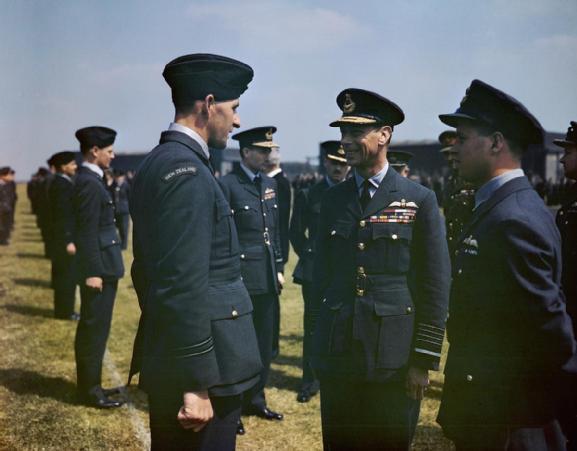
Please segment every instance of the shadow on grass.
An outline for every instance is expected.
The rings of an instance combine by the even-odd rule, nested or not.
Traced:
[[[281,340],[295,341],[301,343],[302,343],[303,339],[303,336],[299,334],[281,334],[280,337]]]
[[[40,238],[34,237],[28,237],[24,236],[18,241],[25,243],[41,243],[44,241]]]
[[[39,253],[17,252],[16,255],[19,258],[41,259],[44,259],[45,257],[43,254]]]
[[[13,281],[15,284],[25,286],[32,287],[51,288],[51,285],[49,281],[45,280],[30,278],[14,278]]]
[[[302,369],[302,359],[299,355],[298,357],[294,356],[290,356],[282,355],[282,354],[274,358],[272,362],[275,364],[293,366]]]
[[[19,395],[36,395],[41,397],[54,399],[61,402],[69,404],[77,404],[76,399],[76,388],[75,384],[60,377],[51,377],[32,371],[15,368],[4,368],[0,370],[0,385],[13,392]]]
[[[273,387],[279,389],[292,391],[296,393],[299,391],[301,384],[301,377],[290,376],[283,372],[275,369],[271,368],[269,374],[268,380],[267,387]]]
[[[48,309],[34,306],[14,304],[7,304],[1,307],[12,313],[30,316],[35,316],[47,318],[54,318],[54,313],[52,309]]]

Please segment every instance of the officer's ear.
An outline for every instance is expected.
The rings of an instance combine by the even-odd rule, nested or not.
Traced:
[[[89,149],[88,154],[89,154],[91,159],[93,160],[97,159],[98,155],[98,153],[100,150],[101,149],[97,146],[93,146]]]
[[[215,99],[213,94],[208,94],[204,99],[202,102],[201,108],[201,112],[203,116],[208,117],[212,111],[212,109],[216,103]]]
[[[389,126],[382,126],[378,131],[380,136],[379,137],[379,142],[378,140],[379,146],[389,145],[392,135],[392,128]]]
[[[496,154],[502,151],[505,145],[506,147],[507,143],[507,142],[505,138],[502,133],[497,131],[497,132],[492,133],[490,137],[491,141],[491,152],[495,154]]]

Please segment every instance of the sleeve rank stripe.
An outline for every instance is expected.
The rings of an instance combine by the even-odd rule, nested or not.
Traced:
[[[440,333],[444,333],[445,328],[442,328],[428,324],[423,323],[419,323],[418,326],[420,328],[428,328],[434,330],[432,331],[437,331]]]
[[[178,358],[184,358],[196,356],[205,354],[212,351],[214,349],[214,345],[212,345],[207,349],[202,351],[181,356],[178,356]]]
[[[427,350],[419,348],[414,348],[415,352],[425,354],[430,355],[441,358],[441,354]]]
[[[179,352],[185,352],[185,351],[204,346],[213,343],[213,337],[211,336],[204,340],[196,344],[183,347],[175,349]]]
[[[422,337],[427,339],[436,340],[441,342],[443,341],[443,337],[438,336],[434,336],[426,334],[427,333],[418,332],[417,334],[417,338]]]

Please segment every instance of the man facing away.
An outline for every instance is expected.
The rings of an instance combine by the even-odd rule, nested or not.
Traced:
[[[253,78],[253,71],[248,65],[227,57],[208,54],[193,54],[179,57],[166,65],[163,76],[171,88],[176,119],[161,136],[159,145],[151,151],[142,163],[134,180],[129,209],[133,220],[133,256],[132,277],[142,312],[134,347],[130,376],[140,371],[139,386],[148,394],[152,450],[176,449],[231,450],[235,448],[237,423],[240,417],[241,394],[258,383],[261,364],[252,317],[252,303],[241,278],[239,245],[231,208],[215,178],[209,159],[209,148],[224,149],[230,132],[241,125],[238,114],[239,98]]]

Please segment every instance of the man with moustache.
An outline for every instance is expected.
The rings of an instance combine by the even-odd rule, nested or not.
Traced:
[[[531,145],[543,145],[544,132],[538,121],[518,100],[480,80],[473,80],[456,112],[439,116],[442,122],[457,129],[457,141],[453,148],[458,154],[460,175],[476,188],[474,211],[458,242],[453,271],[448,329],[449,349],[445,372],[445,381],[438,419],[446,436],[453,440],[457,449],[526,450],[565,450],[555,412],[561,368],[575,352],[575,343],[561,288],[561,241],[552,216],[521,170],[521,156]]]
[[[55,177],[50,185],[48,194],[51,222],[51,250],[53,286],[54,292],[54,313],[56,318],[63,319],[78,320],[79,316],[74,310],[77,281],[75,269],[76,256],[75,233],[75,219],[72,201],[74,189],[74,183],[73,179],[77,170],[77,165],[74,152],[65,151],[54,154],[50,159],[56,170]]]
[[[276,345],[275,334],[278,330],[278,320],[280,311],[279,294],[282,288],[284,267],[280,236],[280,209],[277,184],[275,180],[262,172],[264,165],[272,149],[279,146],[272,140],[277,127],[268,126],[249,129],[232,136],[240,144],[241,164],[220,180],[225,195],[232,209],[240,244],[240,263],[243,282],[251,297],[253,308],[253,317],[258,340],[260,355],[263,365],[259,382],[243,395],[242,413],[246,415],[255,415],[268,420],[283,420],[283,415],[268,408],[264,391]],[[244,426],[240,421],[238,431],[240,435],[245,433]]]
[[[392,167],[402,176],[406,178],[409,177],[410,172],[409,163],[413,156],[413,154],[409,152],[401,151],[389,151],[387,155],[387,159]]]
[[[321,181],[309,188],[303,188],[296,194],[290,225],[290,240],[294,250],[299,258],[293,274],[294,282],[301,285],[304,304],[303,333],[303,355],[302,360],[303,370],[300,389],[297,395],[297,401],[303,403],[307,402],[319,391],[319,382],[311,366],[311,348],[314,329],[321,300],[314,296],[313,285],[313,268],[322,196],[328,189],[345,180],[349,170],[345,156],[345,152],[339,141],[332,140],[320,143],[326,175]]]
[[[321,381],[321,411],[324,447],[331,450],[348,449],[409,449],[418,419],[420,402],[429,383],[428,370],[438,370],[447,311],[449,276],[449,258],[435,193],[399,175],[387,162],[387,153],[394,127],[404,121],[404,113],[396,104],[376,93],[360,89],[346,89],[337,96],[337,104],[344,114],[330,125],[340,128],[342,145],[349,165],[354,168],[354,176],[326,192],[322,200],[314,273],[315,289],[322,300],[315,334],[314,367]]]
[[[143,161],[133,182],[130,210],[133,221],[133,252],[132,277],[142,312],[135,342],[130,375],[140,372],[139,386],[148,394],[152,449],[234,450],[236,441],[236,429],[240,414],[241,394],[259,382],[261,365],[252,316],[252,303],[241,278],[238,238],[230,207],[215,177],[210,161],[210,148],[225,149],[230,132],[241,125],[238,114],[239,98],[253,78],[253,68],[237,60],[213,54],[191,54],[177,58],[166,65],[163,75],[171,89],[176,119],[161,136],[159,145],[151,151]]]
[[[562,245],[562,264],[563,268],[561,280],[561,284],[566,298],[567,311],[571,318],[574,335],[577,331],[577,188],[577,182],[568,189],[568,195],[556,216],[556,223],[561,235]],[[563,397],[562,414],[560,418],[561,424],[568,440],[568,450],[577,450],[577,380],[575,364],[571,367],[566,367],[567,389]],[[565,139],[554,139],[554,144],[563,148],[564,153],[560,161],[563,167],[565,177],[569,180],[577,181],[577,122],[571,120]]]
[[[91,407],[102,408],[113,408],[121,406],[122,402],[108,397],[118,391],[114,389],[106,390],[101,387],[102,365],[110,329],[118,281],[124,274],[124,267],[121,254],[119,238],[115,227],[113,202],[104,184],[104,170],[108,169],[114,156],[113,146],[117,132],[109,128],[98,126],[80,128],[76,133],[84,160],[76,175],[72,199],[75,216],[75,242],[77,253],[77,265],[81,299],[81,311],[75,339],[75,352],[77,372],[77,388],[80,401]]]

